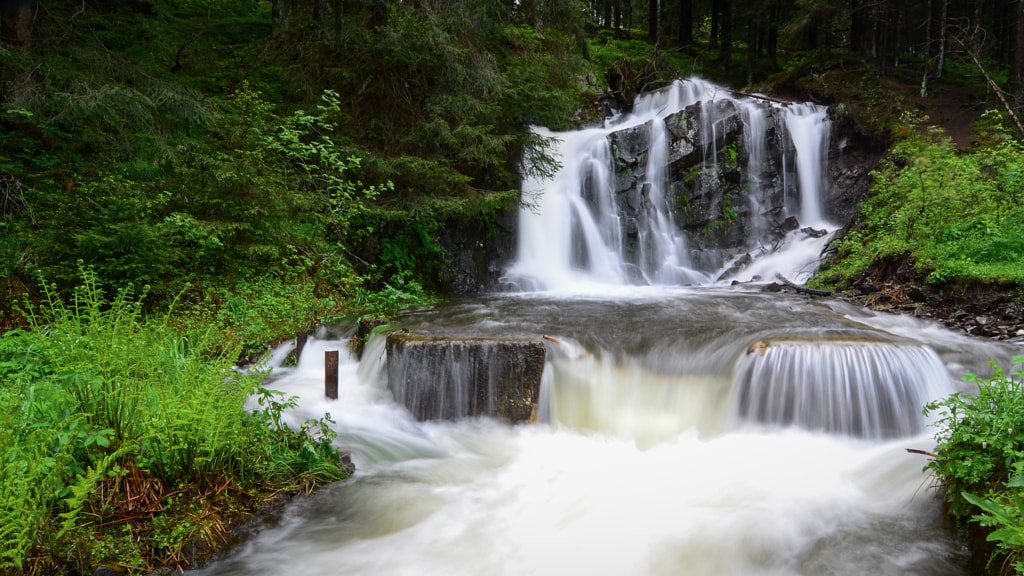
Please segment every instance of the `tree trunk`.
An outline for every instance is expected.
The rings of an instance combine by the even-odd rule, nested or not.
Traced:
[[[721,31],[721,9],[720,5],[723,0],[713,0],[712,3],[709,45],[712,48],[717,48],[719,44]]]
[[[657,52],[660,40],[660,4],[659,0],[648,0],[648,40],[655,47],[655,51]]]
[[[759,13],[756,17],[748,18],[747,21],[746,38],[747,46],[747,56],[746,85],[749,86],[753,84],[754,65],[756,56],[758,55],[759,45],[758,39],[760,30],[758,24],[762,20]]]
[[[8,9],[0,13],[0,49],[6,49],[16,53],[34,55],[39,45],[38,39],[39,31],[37,27],[40,13],[40,2],[30,1],[14,4]],[[39,92],[39,78],[31,61],[35,58],[29,58],[27,63],[19,67],[0,65],[0,101],[20,107],[28,108]]]
[[[340,39],[342,35],[344,22],[344,0],[334,0],[334,35],[335,39]]]
[[[905,21],[902,2],[896,2],[895,11],[895,20],[894,24],[895,28],[895,39],[893,52],[894,54],[894,67],[899,69],[900,63],[899,58],[902,50],[903,34],[903,25]]]
[[[928,0],[926,4],[926,19],[924,24],[926,32],[926,37],[923,49],[923,72],[920,93],[921,97],[926,97],[927,93],[929,70],[932,36],[932,0]]]
[[[317,26],[322,29],[328,25],[329,15],[329,0],[316,0],[315,15]]]
[[[947,27],[948,5],[948,0],[942,0],[941,13],[939,21],[939,39],[938,56],[935,79],[941,78],[943,73],[947,39]],[[1018,31],[1019,33],[1019,24]]]
[[[1010,69],[1009,84],[1012,104],[1014,108],[1019,108],[1024,102],[1024,0],[1016,0],[1015,5],[1015,14],[1013,46]]]
[[[633,10],[632,3],[633,2],[627,1],[626,22],[626,27],[627,39],[632,39]]]
[[[719,65],[726,68],[730,62],[733,36],[733,32],[731,12],[731,4],[732,0],[721,0],[720,4],[721,10],[720,24],[721,28],[721,37],[719,47]]]
[[[890,38],[893,31],[897,30],[896,22],[897,18],[894,11],[890,0],[885,0],[882,8],[880,12],[882,19],[878,28],[878,32],[881,43],[879,55],[882,75],[886,75],[886,69],[888,65],[890,49]]]
[[[850,51],[860,56],[866,56],[867,52],[866,48],[867,42],[867,31],[869,30],[868,15],[868,8],[864,4],[864,0],[850,0]]]
[[[276,36],[283,34],[287,31],[289,25],[288,10],[288,0],[272,0],[272,34]]]
[[[603,0],[602,7],[602,14],[603,18],[602,27],[606,29],[611,28],[612,24],[612,0]]]
[[[680,46],[685,48],[693,44],[693,37],[692,26],[693,28],[692,15],[693,9],[692,0],[679,0],[679,24],[678,39]]]

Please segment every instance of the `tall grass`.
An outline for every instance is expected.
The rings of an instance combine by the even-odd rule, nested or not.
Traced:
[[[181,325],[171,314],[145,319],[140,298],[129,287],[107,299],[93,272],[83,268],[81,284],[66,303],[46,288],[42,307],[27,311],[31,330],[10,332],[0,339],[0,572],[22,569],[28,556],[48,558],[49,567],[73,565],[76,570],[92,571],[96,563],[128,555],[150,565],[169,562],[158,554],[180,554],[184,538],[199,534],[212,541],[222,537],[225,523],[217,519],[201,527],[194,518],[213,519],[215,512],[195,510],[193,501],[179,511],[166,496],[176,492],[248,495],[268,491],[312,485],[345,477],[327,419],[293,432],[281,423],[281,412],[293,403],[262,387],[265,371],[255,370],[245,374],[232,369],[239,348],[225,345],[224,335],[214,328]],[[246,398],[258,391],[262,408],[255,412],[245,411]],[[137,501],[139,488],[147,492],[145,508],[132,503],[131,490]],[[172,565],[181,566],[180,558],[170,558]],[[183,523],[197,529],[182,530]]]

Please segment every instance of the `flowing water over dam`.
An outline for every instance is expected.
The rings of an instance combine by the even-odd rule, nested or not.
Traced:
[[[347,350],[350,331],[324,329],[307,344],[297,367],[280,366],[288,346],[275,352],[270,387],[300,398],[288,417],[292,426],[330,411],[337,424],[339,446],[352,453],[356,476],[289,505],[281,518],[199,573],[222,575],[766,575],[964,575],[961,545],[941,527],[939,503],[923,470],[925,456],[907,454],[904,448],[932,449],[934,432],[920,412],[926,402],[969,387],[959,379],[967,372],[988,373],[990,359],[1004,363],[1021,349],[961,336],[915,318],[875,313],[840,302],[762,291],[756,279],[806,278],[827,238],[778,229],[777,223],[794,216],[805,226],[835,231],[820,195],[828,129],[825,109],[807,104],[781,108],[724,97],[718,87],[694,80],[639,100],[635,111],[594,129],[558,135],[563,167],[553,180],[524,182],[536,201],[521,214],[519,261],[505,275],[511,291],[400,314],[392,327],[416,336],[399,363],[396,340],[372,336],[360,361]],[[748,213],[743,232],[715,257],[706,257],[686,219],[698,217],[697,199],[680,211],[682,186],[667,175],[684,147],[692,147],[702,160],[684,170],[694,190],[722,173],[721,111],[744,136],[731,163],[747,167],[740,181],[752,196],[730,200]],[[527,360],[541,354],[538,392],[531,424],[475,415],[502,399],[467,391],[470,382],[528,374],[500,350],[510,342],[528,342]],[[339,399],[323,398],[323,357],[326,350],[342,351]],[[632,180],[615,182],[616,162],[633,167]],[[444,392],[443,400],[422,401],[427,383]],[[682,141],[670,133],[697,125]],[[624,130],[641,137],[642,144],[629,144]],[[771,175],[759,168],[770,163],[781,169]]]

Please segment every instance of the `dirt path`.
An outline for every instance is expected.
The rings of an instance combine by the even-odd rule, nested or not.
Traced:
[[[916,99],[932,122],[943,127],[959,149],[966,150],[973,146],[974,139],[971,130],[971,124],[979,118],[985,107],[983,102],[974,97],[971,90],[965,87],[939,84],[934,87],[930,96]]]

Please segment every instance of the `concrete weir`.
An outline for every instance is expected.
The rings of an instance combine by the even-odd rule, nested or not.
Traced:
[[[405,331],[388,333],[386,345],[388,387],[398,403],[404,406],[420,421],[454,419],[483,416],[499,417],[514,422],[530,421],[536,418],[540,387],[546,355],[545,346],[541,340],[521,339],[464,339],[434,338]]]

